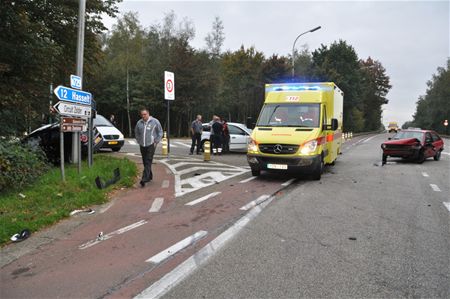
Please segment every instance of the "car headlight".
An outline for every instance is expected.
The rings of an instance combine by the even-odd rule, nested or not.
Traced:
[[[248,145],[248,151],[251,152],[257,152],[258,150],[258,146],[256,141],[252,139],[251,139]]]
[[[124,139],[124,135],[123,134],[119,134],[119,139]]]
[[[306,155],[313,153],[315,151],[316,151],[318,143],[317,140],[312,140],[302,145],[301,150],[300,149],[301,154]]]
[[[383,143],[381,146],[382,149],[385,149],[386,148],[386,144]]]

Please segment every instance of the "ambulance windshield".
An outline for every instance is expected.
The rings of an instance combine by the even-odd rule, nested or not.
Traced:
[[[257,126],[278,127],[319,127],[320,113],[320,104],[265,104],[258,120]]]

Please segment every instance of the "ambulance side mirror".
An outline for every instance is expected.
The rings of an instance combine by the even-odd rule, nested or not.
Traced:
[[[332,119],[331,120],[331,130],[335,131],[336,130],[338,129],[338,120],[334,118]]]

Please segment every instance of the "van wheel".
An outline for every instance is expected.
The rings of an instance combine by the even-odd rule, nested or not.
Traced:
[[[260,174],[260,170],[252,170],[254,169],[251,170],[252,176],[259,176]]]
[[[437,151],[439,152],[436,152],[435,156],[433,157],[435,161],[439,161],[441,156],[441,151]]]
[[[316,168],[313,173],[313,179],[316,180],[320,180],[324,169],[324,163],[323,156],[321,156],[320,161],[320,162]]]

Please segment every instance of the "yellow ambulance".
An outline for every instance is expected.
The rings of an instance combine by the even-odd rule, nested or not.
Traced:
[[[325,83],[301,83],[265,84],[265,101],[254,129],[251,136],[251,140],[248,146],[247,157],[253,176],[260,175],[261,170],[278,171],[285,171],[302,174],[311,174],[314,179],[320,180],[325,164],[333,164],[341,150],[342,142],[343,93],[334,83],[329,82]]]

